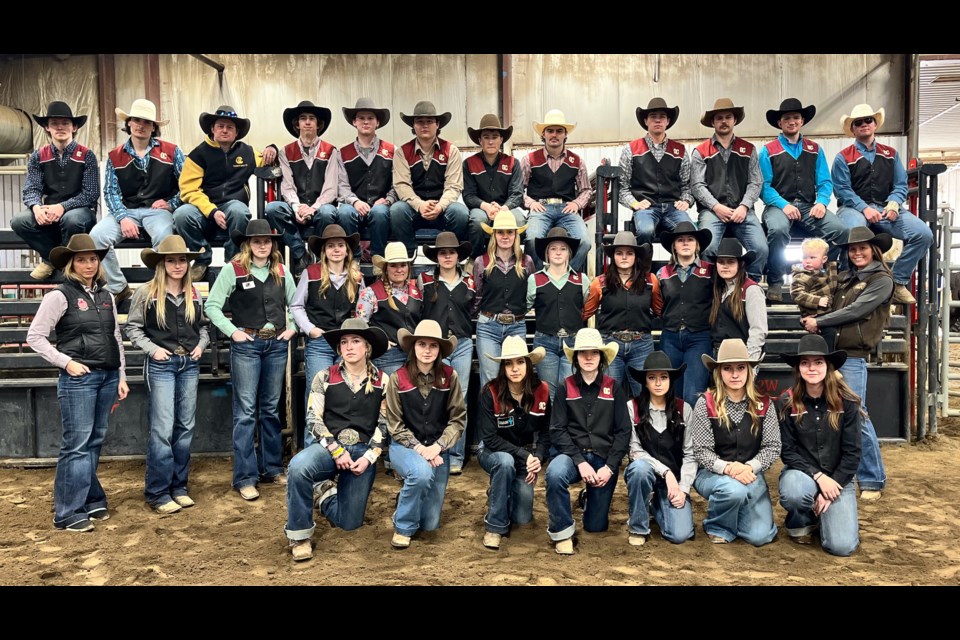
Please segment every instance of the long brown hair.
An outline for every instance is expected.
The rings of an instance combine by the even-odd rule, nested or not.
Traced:
[[[417,376],[419,372],[416,356],[416,339],[414,339],[407,356],[407,360],[404,366],[406,369],[411,381],[416,385]],[[441,351],[433,363],[431,371],[434,377],[435,381],[440,379],[443,374],[443,357]],[[432,340],[437,340],[434,338],[428,338]]]
[[[272,246],[270,255],[268,261],[269,270],[278,286],[284,286],[284,278],[281,273],[282,257],[278,250],[278,246],[277,241],[271,238]],[[249,238],[241,242],[240,251],[236,259],[239,264],[245,269],[247,273],[251,273],[251,266],[253,262],[253,256]]]
[[[743,287],[746,277],[743,260],[738,260],[738,271],[734,278],[733,289],[726,302],[737,322],[742,322],[745,315],[745,306],[742,296]],[[714,277],[713,288],[713,301],[710,316],[710,325],[716,324],[720,307],[723,303],[722,297],[728,286],[727,281],[716,273]]]
[[[836,432],[839,428],[841,415],[843,411],[843,400],[850,400],[858,403],[858,408],[862,415],[866,416],[860,398],[837,372],[832,363],[827,359],[826,364],[827,369],[824,381],[824,396],[827,402],[828,410],[828,421],[831,428]],[[791,392],[790,403],[784,403],[783,412],[780,419],[785,420],[790,412],[796,416],[796,423],[799,427],[806,409],[803,398],[806,393],[806,384],[801,375],[798,366],[795,370],[795,377]]]
[[[628,291],[620,278],[618,269],[612,254],[604,272],[604,282],[607,288],[612,290],[623,289],[631,293],[641,294],[648,282],[652,261],[650,254],[643,252],[631,248],[634,254],[634,263],[629,277],[630,287]]]
[[[501,360],[496,378],[488,382],[481,393],[492,392],[495,386],[497,404],[503,408],[514,406],[517,404],[509,390],[509,380],[506,373],[507,360]],[[529,357],[525,355],[526,369],[526,374],[523,381],[523,389],[519,407],[524,413],[529,413],[534,404],[534,391],[542,384]]]
[[[747,402],[746,411],[751,417],[751,433],[756,435],[760,427],[760,418],[757,412],[757,407],[760,401],[760,395],[756,389],[754,367],[745,362],[747,369],[747,379],[744,386]],[[722,377],[721,370],[724,364],[717,364],[712,373],[713,391],[719,422],[729,430],[733,427],[730,419],[727,415],[725,402],[728,396]]]

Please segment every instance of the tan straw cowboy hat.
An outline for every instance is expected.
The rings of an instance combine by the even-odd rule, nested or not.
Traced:
[[[444,339],[442,336],[442,331],[438,321],[427,319],[420,322],[412,333],[404,328],[400,328],[397,333],[399,346],[405,352],[409,353],[413,347],[417,339],[423,339],[423,338],[436,340],[439,344],[442,358],[447,358],[453,351],[457,344],[457,337],[452,335],[448,338]]]
[[[543,132],[546,127],[562,127],[566,130],[566,134],[569,136],[578,124],[567,122],[564,113],[558,109],[552,109],[545,114],[543,122],[533,122],[533,128],[538,137],[543,137]]]
[[[409,257],[405,246],[402,242],[396,241],[387,244],[384,251],[385,255],[381,257],[376,255],[372,257],[372,263],[378,269],[383,270],[386,264],[395,263],[402,263],[404,262],[412,264],[413,258]]]
[[[852,127],[853,122],[858,119],[869,117],[875,118],[876,128],[878,131],[884,123],[885,115],[885,111],[883,107],[876,111],[868,104],[862,103],[856,105],[853,109],[850,115],[843,115],[841,118],[841,126],[844,134],[848,137],[855,137]]]
[[[131,118],[137,118],[153,122],[158,128],[165,126],[169,123],[169,120],[157,120],[157,106],[151,101],[143,98],[134,100],[132,104],[129,112],[125,112],[120,108],[115,108],[115,112],[118,118],[118,123],[124,123]]]
[[[147,268],[154,269],[168,255],[185,255],[188,261],[193,261],[206,251],[201,247],[199,251],[191,252],[187,247],[183,238],[178,235],[170,235],[160,242],[156,250],[152,248],[146,248],[141,251],[141,260]]]
[[[78,253],[89,252],[95,252],[101,261],[108,252],[108,248],[98,248],[89,234],[75,234],[70,239],[67,245],[55,247],[50,253],[49,258],[50,263],[57,269],[64,269],[66,265],[72,257]]]
[[[515,217],[512,212],[502,210],[495,215],[492,227],[485,223],[481,223],[481,227],[485,233],[492,234],[497,230],[515,230],[519,234],[523,232],[527,227],[526,223],[518,228]]]
[[[750,359],[748,353],[745,343],[739,339],[724,339],[719,347],[717,359],[715,360],[707,354],[702,354],[700,358],[709,371],[713,371],[717,365],[732,363],[746,363],[751,366],[757,365],[761,361],[758,359]]]
[[[574,353],[578,351],[599,350],[606,358],[608,364],[613,361],[619,350],[619,344],[613,341],[609,343],[605,344],[599,331],[592,328],[582,328],[576,334],[574,347],[571,348],[564,344],[563,349],[566,356],[570,362],[574,362]]]
[[[705,112],[701,119],[701,125],[713,128],[713,119],[715,114],[724,111],[729,111],[734,114],[735,124],[739,124],[744,119],[745,113],[743,107],[734,106],[733,101],[729,98],[720,98],[716,100],[713,108]]]
[[[483,354],[488,358],[495,361],[502,361],[524,357],[528,357],[533,365],[538,364],[545,356],[545,349],[542,347],[538,347],[529,352],[525,338],[518,336],[508,336],[502,344],[501,354],[499,357],[488,354]]]

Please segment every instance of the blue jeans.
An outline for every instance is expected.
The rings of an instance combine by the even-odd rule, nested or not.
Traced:
[[[818,491],[818,485],[810,476],[801,471],[784,467],[781,473],[779,483],[780,504],[787,512],[785,525],[790,536],[795,537],[813,534],[819,524],[821,545],[824,550],[833,555],[842,556],[850,556],[859,546],[859,536],[856,492],[852,481],[843,487],[840,495],[820,517],[814,515],[812,510]]]
[[[355,207],[342,202],[338,207],[337,216],[338,222],[348,236],[358,232],[362,228],[368,229],[369,233],[371,255],[378,255],[383,256],[390,232],[390,205],[382,204],[373,206],[365,216],[360,216]],[[354,255],[355,260],[359,261],[361,257],[361,251],[359,245]]]
[[[510,336],[526,337],[526,325],[524,320],[510,324],[502,324],[483,315],[478,315],[476,329],[477,349],[479,368],[480,384],[481,388],[489,381],[495,379],[498,374],[500,363],[485,356],[489,355],[499,357],[501,353],[503,341]]]
[[[485,530],[502,535],[508,534],[512,524],[524,525],[530,522],[533,516],[534,486],[525,482],[525,468],[521,467],[513,456],[507,453],[489,451],[482,446],[477,453],[478,464],[491,476],[488,494],[488,509],[484,518]]]
[[[30,248],[38,253],[44,262],[49,263],[49,255],[53,248],[60,246],[66,246],[73,235],[80,233],[89,233],[96,223],[96,214],[92,208],[82,207],[65,211],[58,222],[46,225],[38,225],[32,211],[28,209],[13,217],[10,222],[11,228]]]
[[[284,378],[289,342],[280,340],[256,338],[252,341],[231,342],[231,363],[233,419],[233,440],[234,460],[233,487],[256,486],[259,478],[270,479],[282,473],[282,439],[279,415],[279,404]],[[257,447],[254,443],[255,429],[257,437]]]
[[[683,507],[677,509],[669,502],[666,482],[663,478],[656,475],[651,465],[643,460],[634,460],[627,467],[624,474],[624,479],[627,486],[629,510],[628,530],[632,535],[650,535],[649,518],[649,510],[651,506],[662,536],[671,543],[679,544],[694,537],[694,529],[692,507],[688,496]]]
[[[847,229],[867,226],[875,233],[887,233],[903,242],[903,250],[892,268],[894,283],[906,285],[910,283],[911,277],[918,263],[928,251],[933,241],[933,235],[928,225],[912,213],[902,207],[896,221],[882,220],[876,223],[868,224],[863,214],[850,207],[841,207],[838,211],[838,216]],[[884,204],[874,203],[869,205],[883,212]]]
[[[715,263],[715,255],[726,230],[730,229],[747,251],[755,251],[755,257],[746,267],[747,274],[754,280],[759,282],[764,272],[769,252],[766,236],[753,208],[748,211],[743,223],[723,223],[712,211],[701,208],[698,227],[709,229],[712,233],[712,239],[710,244],[703,252],[703,258]]]
[[[412,449],[392,442],[389,447],[391,464],[403,483],[393,520],[396,533],[407,536],[413,536],[418,530],[431,531],[439,528],[441,512],[449,476],[449,452],[442,452],[443,464],[434,468],[421,456]]]
[[[569,491],[570,484],[581,482],[582,478],[577,466],[571,457],[565,454],[560,454],[551,461],[546,472],[546,494],[549,517],[548,535],[553,542],[569,539],[574,535],[575,525],[572,515]],[[607,530],[609,510],[618,477],[618,467],[614,467],[612,476],[606,485],[600,488],[586,486],[586,500],[583,516],[583,529],[588,532],[599,532]],[[593,469],[597,470],[606,464],[605,459],[594,453],[588,452],[583,455]]]
[[[692,222],[691,218],[687,211],[678,211],[672,203],[652,204],[648,209],[633,211],[634,230],[638,244],[648,243],[655,244],[658,230],[671,232],[681,222]]]
[[[570,335],[563,339],[537,331],[533,341],[533,348],[544,347],[547,355],[535,366],[539,379],[548,384],[551,401],[553,400],[557,387],[568,377],[572,374],[572,364],[567,358],[563,350],[564,343],[569,347],[574,347],[575,335]]]
[[[580,213],[563,214],[562,210],[566,204],[545,205],[545,212],[529,212],[527,220],[525,251],[533,260],[538,270],[544,265],[537,255],[535,248],[535,239],[546,237],[548,231],[554,227],[565,228],[569,236],[580,240],[579,247],[570,262],[571,268],[578,273],[585,272],[587,256],[593,245],[593,240]]]
[[[701,355],[713,353],[711,332],[709,330],[694,332],[684,329],[678,332],[663,330],[661,334],[660,347],[667,355],[675,368],[684,363],[688,364],[685,372],[673,382],[675,393],[683,398],[691,406],[695,405],[698,395],[707,389],[710,378],[710,374],[701,360]]]
[[[461,386],[464,403],[467,399],[473,358],[473,341],[470,337],[458,338],[457,345],[449,358],[444,359],[444,363],[452,367],[456,372]],[[466,440],[467,440],[465,428],[459,439],[449,450],[451,467],[462,467],[464,463]]]
[[[646,334],[643,338],[629,342],[623,342],[609,335],[603,336],[605,342],[615,342],[620,346],[616,357],[610,364],[607,374],[623,386],[629,393],[630,397],[639,396],[643,386],[628,373],[627,368],[642,369],[646,358],[655,350],[651,334]]]
[[[57,392],[62,421],[62,437],[54,483],[54,524],[58,529],[86,519],[89,511],[106,508],[108,501],[96,474],[102,445],[107,432],[109,414],[118,396],[119,370],[93,369],[87,374],[75,378],[62,371],[58,379]]]
[[[822,218],[818,219],[811,217],[810,212],[815,203],[792,203],[801,211],[801,219],[797,221],[789,220],[780,208],[768,205],[763,212],[763,220],[767,227],[767,241],[769,249],[769,260],[767,266],[767,274],[768,284],[778,286],[783,284],[785,274],[790,268],[785,255],[785,250],[791,239],[791,228],[795,224],[811,237],[821,237],[834,248],[839,242],[846,242],[848,229],[834,212],[827,210]]]
[[[730,476],[717,474],[707,469],[700,468],[693,484],[699,494],[708,500],[707,515],[703,522],[704,531],[708,534],[721,537],[729,542],[740,536],[749,544],[759,547],[772,541],[776,535],[777,529],[773,521],[772,508],[768,488],[762,473],[757,474],[755,481],[746,486]]]
[[[435,219],[431,221],[426,220],[406,202],[399,201],[390,206],[390,222],[392,235],[395,240],[403,242],[409,255],[415,255],[417,244],[415,236],[415,229],[427,227],[454,232],[458,239],[467,239],[469,214],[466,206],[459,202],[452,203]]]
[[[376,477],[376,465],[369,465],[362,475],[356,476],[350,470],[342,471],[337,469],[336,464],[327,448],[315,443],[298,452],[290,462],[287,472],[287,503],[288,519],[284,529],[289,540],[305,540],[310,538],[315,528],[313,517],[313,489],[315,484],[338,476],[336,494],[326,499],[320,506],[320,511],[334,527],[350,531],[358,528],[363,524],[368,498]],[[358,460],[368,449],[367,445],[358,443],[344,447],[353,460]]]
[[[856,475],[860,490],[873,490],[880,491],[885,487],[886,475],[878,439],[867,408],[867,367],[866,362],[863,358],[849,357],[839,370],[850,387],[861,399],[862,407],[866,415],[861,424],[861,456]]]
[[[169,360],[159,362],[147,357],[144,361],[144,371],[150,398],[150,435],[146,459],[145,498],[150,505],[156,507],[171,501],[173,497],[187,495],[190,453],[195,424],[199,363],[186,356],[171,354]]]
[[[203,247],[204,251],[193,264],[207,266],[211,264],[213,256],[210,241],[222,233],[225,237],[224,247],[224,261],[230,261],[239,251],[239,246],[233,240],[230,234],[234,231],[245,233],[251,214],[247,204],[238,200],[229,200],[218,208],[226,215],[227,230],[221,230],[211,213],[209,218],[203,215],[198,208],[190,204],[183,204],[174,211],[173,219],[177,234],[184,238],[187,247],[191,252],[198,251]]]
[[[322,335],[317,338],[305,338],[304,356],[305,368],[305,396],[304,400],[305,412],[305,417],[312,383],[316,374],[331,366],[341,359]],[[308,425],[304,433],[304,449],[315,441],[311,430]]]
[[[127,285],[116,256],[115,246],[124,240],[120,223],[110,214],[105,212],[101,219],[89,232],[97,247],[110,249],[102,262],[107,282],[107,289],[116,294],[120,292]],[[167,209],[142,208],[127,210],[129,219],[148,234],[155,250],[164,239],[173,234],[173,216]]]
[[[268,203],[265,208],[264,216],[269,222],[272,228],[282,235],[284,244],[290,249],[291,260],[296,261],[303,257],[306,252],[306,239],[313,235],[320,236],[325,227],[336,222],[338,218],[337,207],[332,204],[325,204],[318,208],[313,216],[304,223],[296,222],[295,213],[290,205],[283,201],[278,200]]]
[[[492,226],[492,222],[486,212],[479,208],[469,209],[469,218],[468,222],[469,238],[472,248],[471,257],[475,258],[478,256],[487,252],[489,241],[492,236],[484,231],[481,224],[487,224],[487,226]],[[523,209],[516,208],[511,210],[515,218],[517,226],[520,227],[526,223]]]
[[[378,369],[388,375],[388,376],[403,366],[407,360],[408,355],[397,346],[390,347],[383,355],[373,360],[373,362]]]

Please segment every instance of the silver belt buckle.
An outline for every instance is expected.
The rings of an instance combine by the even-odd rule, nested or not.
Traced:
[[[564,202],[562,198],[547,198],[542,200],[541,198],[540,203],[546,205],[554,205],[561,204]]]
[[[557,333],[556,336],[560,338],[564,338],[569,336],[569,334],[566,330],[561,328]]]
[[[360,442],[360,436],[358,431],[352,428],[348,428],[340,431],[337,435],[337,440],[344,445],[354,445]]]
[[[516,318],[515,314],[511,313],[501,313],[496,315],[496,319],[499,323],[504,324],[512,324],[516,322]]]

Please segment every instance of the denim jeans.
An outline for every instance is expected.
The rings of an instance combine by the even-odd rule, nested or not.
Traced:
[[[569,539],[574,535],[575,527],[571,509],[569,490],[571,484],[580,482],[582,478],[576,464],[571,457],[565,454],[560,454],[551,461],[546,472],[546,495],[549,517],[548,535],[553,542]],[[583,516],[583,529],[588,532],[599,532],[607,530],[609,510],[618,478],[618,466],[612,469],[613,475],[604,487],[598,488],[591,486],[586,486],[586,500]],[[605,459],[594,453],[588,452],[583,455],[594,470],[600,469],[606,463]]]
[[[456,372],[461,386],[462,394],[465,404],[467,400],[473,357],[473,340],[468,337],[458,339],[457,345],[449,358],[444,359],[444,363],[452,367]],[[459,439],[449,450],[451,466],[462,468],[465,460],[466,434],[465,428]]]
[[[305,540],[310,538],[315,528],[313,517],[313,488],[316,483],[337,477],[337,493],[324,501],[320,506],[320,510],[333,526],[349,531],[357,529],[363,524],[368,498],[376,477],[376,465],[369,465],[362,475],[357,476],[348,470],[342,471],[337,469],[336,464],[329,451],[318,443],[314,443],[297,453],[290,462],[287,472],[287,503],[288,519],[284,529],[289,540]],[[358,459],[369,449],[367,445],[358,443],[344,447],[354,461]]]
[[[389,348],[383,355],[373,360],[373,362],[377,368],[389,376],[391,374],[404,365],[407,360],[407,353],[401,350],[397,345]]]
[[[648,333],[642,338],[628,342],[623,342],[607,334],[603,336],[604,342],[615,342],[620,346],[616,357],[610,364],[607,374],[614,379],[629,392],[629,397],[639,396],[643,386],[628,373],[627,368],[642,369],[646,359],[654,350],[653,337]]]
[[[801,212],[801,219],[797,221],[788,219],[782,209],[774,206],[767,206],[763,212],[763,220],[767,228],[767,241],[769,249],[769,260],[767,266],[767,280],[770,285],[783,285],[784,275],[790,268],[785,255],[785,250],[791,238],[791,228],[795,224],[810,236],[824,238],[833,248],[840,242],[846,242],[848,229],[834,212],[827,210],[822,218],[818,219],[811,217],[810,212],[815,203],[793,203]]]
[[[65,211],[58,222],[46,225],[38,225],[32,211],[28,209],[13,217],[10,222],[11,228],[28,246],[39,254],[43,261],[49,263],[49,253],[57,246],[66,246],[73,235],[80,233],[89,233],[96,223],[96,214],[91,208],[83,207]]]
[[[256,486],[259,478],[270,479],[282,473],[282,439],[279,415],[279,403],[283,387],[289,342],[280,340],[256,338],[252,341],[231,342],[231,364],[233,419],[233,440],[234,460],[233,487]],[[254,442],[255,429],[257,437],[257,447]]]
[[[317,338],[305,338],[304,356],[305,376],[305,389],[304,398],[305,416],[312,384],[316,374],[331,366],[341,359],[322,335]],[[304,449],[315,441],[311,429],[307,425],[304,434]]]
[[[624,474],[624,479],[627,486],[629,510],[628,530],[633,535],[650,535],[649,514],[651,506],[662,536],[671,543],[680,544],[694,537],[694,528],[691,502],[688,496],[683,507],[675,508],[669,500],[666,481],[655,473],[652,466],[644,460],[634,460],[627,467]]]
[[[488,493],[488,509],[484,518],[485,530],[502,535],[508,534],[512,524],[524,525],[530,522],[533,516],[534,486],[525,482],[525,468],[519,468],[516,459],[508,453],[490,451],[481,446],[477,454],[478,463],[490,476],[490,483]]]
[[[199,363],[186,356],[171,354],[168,360],[159,362],[147,357],[144,361],[144,375],[150,396],[149,428],[150,434],[146,460],[145,498],[150,505],[156,507],[171,501],[173,497],[187,495],[190,453],[195,424]]]
[[[572,364],[562,349],[564,342],[569,348],[574,346],[575,337],[572,333],[564,339],[537,331],[533,341],[533,348],[544,347],[547,355],[535,366],[539,379],[548,384],[551,401],[553,400],[557,387],[568,377],[572,374]]]
[[[54,482],[54,525],[58,528],[65,528],[74,523],[87,519],[87,512],[107,507],[107,499],[97,476],[97,469],[102,445],[107,432],[109,414],[118,396],[119,370],[93,369],[87,374],[75,378],[62,371],[58,379],[57,392],[62,421],[62,438]]]
[[[711,333],[709,330],[694,332],[684,329],[678,332],[663,330],[660,339],[660,347],[670,359],[674,367],[678,367],[683,363],[687,364],[686,371],[672,383],[677,393],[691,406],[695,405],[698,395],[707,389],[710,374],[701,360],[701,355],[706,354],[712,355],[713,350]]]
[[[239,247],[233,240],[230,234],[234,231],[244,233],[251,214],[248,205],[238,200],[229,200],[218,208],[226,215],[227,230],[221,230],[211,213],[209,218],[203,215],[198,208],[190,204],[183,204],[174,211],[173,219],[177,234],[184,238],[187,247],[191,252],[198,251],[203,247],[204,251],[194,262],[195,265],[210,266],[213,256],[210,241],[222,233],[226,239],[224,243],[224,261],[230,261],[239,251]]]
[[[396,533],[407,536],[412,536],[419,530],[431,531],[439,528],[442,507],[449,476],[449,452],[442,452],[443,464],[434,468],[421,456],[412,449],[393,442],[389,446],[391,464],[395,472],[404,481],[402,487],[393,520]]]
[[[120,292],[127,285],[116,256],[115,246],[124,240],[120,223],[110,214],[106,212],[90,232],[97,248],[110,248],[102,262],[107,282],[107,289],[116,294]],[[128,210],[128,218],[148,234],[155,250],[164,239],[173,234],[173,216],[167,209],[140,208]]]
[[[819,516],[814,515],[812,510],[818,491],[818,485],[810,476],[801,471],[784,467],[781,473],[779,483],[780,504],[787,512],[785,525],[789,535],[795,537],[813,534],[819,524],[821,545],[824,550],[833,555],[842,556],[850,556],[859,546],[859,535],[856,492],[852,481],[847,483],[842,489],[840,496],[832,503],[827,511]]]
[[[665,230],[671,233],[679,222],[693,222],[687,211],[681,211],[675,208],[674,203],[664,203],[660,204],[653,204],[649,208],[633,212],[634,232],[637,238],[637,244],[645,243],[656,244],[657,232]]]
[[[486,212],[479,208],[469,209],[469,218],[468,222],[469,238],[472,248],[471,257],[475,258],[487,252],[489,241],[492,236],[484,231],[481,224],[487,224],[487,226],[492,226],[492,222]],[[524,214],[524,210],[520,208],[515,208],[511,210],[515,218],[517,226],[520,227],[526,224]]]
[[[415,233],[415,228],[434,228],[453,232],[460,239],[467,239],[469,214],[465,205],[459,202],[452,203],[435,219],[430,221],[426,220],[406,202],[399,201],[390,206],[390,223],[392,235],[395,240],[403,242],[409,255],[415,255],[417,248]]]
[[[358,232],[363,228],[369,230],[370,248],[371,255],[378,255],[383,256],[390,232],[390,205],[382,204],[373,206],[365,216],[361,216],[355,207],[342,202],[338,207],[337,214],[338,222],[348,236]],[[354,254],[355,260],[359,262],[361,255],[360,244]]]
[[[875,233],[887,233],[903,242],[903,250],[892,268],[894,283],[908,285],[918,263],[928,251],[933,241],[933,235],[928,225],[906,209],[901,208],[899,215],[895,221],[882,220],[876,223],[868,224],[863,214],[850,207],[841,207],[838,211],[839,218],[848,230],[857,227],[868,227]],[[882,212],[884,204],[874,203],[870,205]]]
[[[710,244],[703,252],[703,258],[715,263],[715,256],[721,240],[728,228],[747,251],[755,251],[755,257],[746,268],[747,274],[754,280],[759,282],[764,272],[769,252],[766,236],[754,210],[749,210],[744,221],[740,223],[723,223],[711,210],[701,209],[698,227],[702,229],[709,229],[712,233],[712,239]]]
[[[501,355],[503,341],[510,336],[526,337],[526,324],[524,320],[510,324],[502,324],[483,315],[478,315],[476,329],[477,351],[479,366],[480,385],[481,389],[487,382],[496,378],[500,366],[499,362],[486,357],[488,355],[497,357]]]
[[[699,494],[708,500],[707,515],[703,522],[704,531],[708,534],[721,537],[729,542],[740,536],[749,544],[759,547],[772,541],[776,535],[777,529],[773,521],[772,508],[768,488],[762,473],[757,474],[756,480],[747,486],[729,476],[714,473],[707,469],[700,468],[693,484]]]
[[[863,358],[849,357],[839,370],[850,387],[861,399],[863,411],[867,414],[861,424],[861,456],[856,476],[860,490],[881,490],[885,487],[886,475],[879,444],[875,429],[870,418],[867,403],[867,367],[866,362]]]
[[[561,212],[566,204],[545,205],[545,212],[529,212],[527,220],[525,251],[526,255],[530,255],[539,271],[544,265],[537,255],[535,248],[535,239],[546,237],[549,230],[555,227],[565,228],[570,237],[579,239],[580,243],[576,252],[571,258],[570,265],[573,270],[578,273],[585,272],[587,256],[593,245],[593,240],[586,224],[580,213],[565,214]]]
[[[296,262],[306,254],[306,239],[313,235],[320,236],[324,228],[329,225],[337,222],[338,218],[337,207],[332,204],[325,204],[318,208],[313,216],[304,223],[296,222],[295,213],[290,205],[283,201],[278,200],[269,203],[265,206],[264,216],[270,224],[282,237],[284,243],[290,250],[291,259]]]

